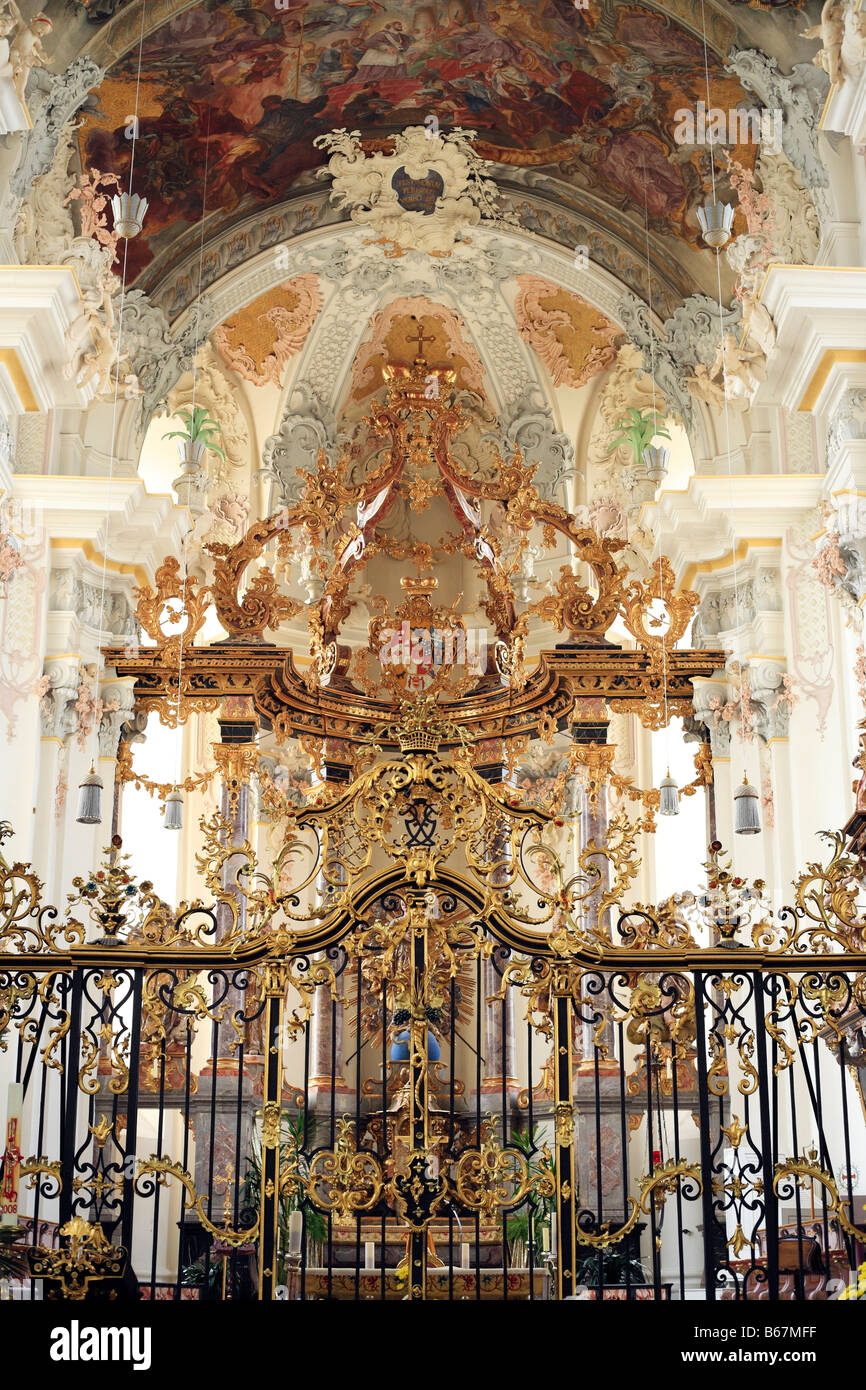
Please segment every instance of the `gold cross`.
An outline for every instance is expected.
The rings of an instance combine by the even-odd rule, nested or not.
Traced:
[[[424,335],[422,325],[418,323],[417,335],[407,335],[407,343],[417,343],[419,357],[423,357],[423,345],[424,341],[435,342],[435,335]]]

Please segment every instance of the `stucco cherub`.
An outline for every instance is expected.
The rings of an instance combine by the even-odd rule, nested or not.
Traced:
[[[94,396],[110,393],[114,386],[112,372],[129,354],[128,350],[119,351],[113,335],[114,313],[110,289],[108,285],[103,287],[102,307],[104,319],[93,304],[85,311],[86,323],[82,330],[80,318],[69,332],[80,342],[84,335],[84,329],[89,328],[95,343],[94,350],[85,353],[83,363],[76,379],[76,385],[80,390],[95,381]],[[127,397],[134,392],[136,381],[133,373],[128,373],[123,379],[123,394]],[[63,371],[68,380],[75,374],[76,360],[74,355]]]
[[[53,30],[53,23],[43,12],[39,12],[18,31],[11,45],[10,56],[12,67],[12,81],[18,99],[23,103],[25,91],[30,72],[34,66],[49,67],[53,61],[43,48],[42,37]]]
[[[825,0],[821,12],[820,23],[801,32],[801,36],[810,39],[821,38],[822,47],[811,61],[817,66],[821,67],[828,73],[831,83],[835,84],[844,80],[841,58],[841,53],[845,29],[845,10],[842,0]]]
[[[726,332],[709,371],[710,376],[716,379],[723,378],[725,392],[729,400],[733,401],[744,397],[749,398],[764,378],[764,354],[759,350],[752,350],[739,346],[734,335]]]

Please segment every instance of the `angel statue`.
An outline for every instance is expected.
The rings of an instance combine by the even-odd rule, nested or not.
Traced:
[[[845,10],[841,0],[825,0],[821,12],[819,24],[802,31],[800,36],[810,39],[820,38],[823,45],[813,59],[814,64],[824,69],[828,74],[831,84],[837,84],[844,80],[841,58],[841,53],[845,28]]]
[[[734,335],[729,332],[724,335],[722,343],[717,351],[715,359],[709,370],[710,376],[717,379],[722,375],[726,396],[733,401],[744,397],[749,399],[765,376],[764,355],[760,350],[749,350],[738,345]]]
[[[129,350],[119,351],[113,333],[115,321],[110,287],[104,284],[101,306],[104,319],[93,302],[86,304],[84,313],[69,330],[67,341],[75,349],[89,330],[95,342],[94,350],[86,353],[75,383],[80,390],[95,381],[94,396],[109,394],[117,384],[122,385],[125,399],[137,393],[137,380],[134,373],[128,373],[116,384],[112,373],[129,354]],[[69,380],[75,375],[77,353],[74,353],[64,370],[64,376]]]
[[[23,104],[25,91],[30,73],[34,66],[50,66],[52,60],[42,47],[42,36],[53,30],[53,23],[44,13],[39,12],[27,24],[22,21],[23,27],[19,28],[11,45],[10,52],[13,85],[19,101]],[[6,2],[11,9],[10,0]]]

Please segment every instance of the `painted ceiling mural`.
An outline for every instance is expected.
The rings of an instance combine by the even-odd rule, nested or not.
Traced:
[[[342,3],[294,3],[288,8],[217,8],[208,0],[172,18],[143,41],[137,162],[151,202],[145,232],[130,245],[130,271],[135,275],[180,232],[201,219],[207,166],[206,211],[227,216],[283,199],[299,175],[323,163],[313,138],[337,127],[384,135],[435,116],[442,130],[459,126],[477,131],[483,155],[548,166],[620,208],[630,208],[657,231],[696,241],[693,210],[710,177],[707,151],[674,141],[675,111],[706,97],[702,41],[663,15],[638,5],[600,3],[580,11],[568,0],[440,0],[436,5],[419,0],[346,0]],[[133,106],[138,60],[137,46],[111,69],[100,91],[101,114],[90,114],[78,134],[84,164],[126,175],[130,154],[127,126]],[[711,102],[727,109],[752,102],[711,52]],[[755,150],[739,146],[733,156],[751,166]],[[549,163],[542,153],[559,146]]]

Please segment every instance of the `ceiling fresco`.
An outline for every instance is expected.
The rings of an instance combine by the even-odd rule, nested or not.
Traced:
[[[206,211],[223,218],[276,203],[286,195],[299,175],[323,163],[313,138],[338,127],[382,135],[435,118],[443,130],[459,126],[478,131],[481,153],[513,163],[544,166],[644,220],[657,232],[695,243],[694,209],[710,178],[707,151],[675,142],[676,110],[706,97],[702,40],[666,16],[639,5],[601,3],[580,11],[570,0],[538,0],[533,6],[513,0],[403,0],[399,5],[369,0],[218,9],[210,0],[173,17],[143,40],[136,169],[150,201],[146,231],[129,246],[130,272],[136,274]],[[100,90],[100,114],[89,114],[79,133],[83,163],[126,175],[130,160],[129,114],[134,108],[138,45],[110,70]],[[727,109],[752,102],[710,49],[711,102]],[[734,156],[750,166],[755,150],[743,146]]]

